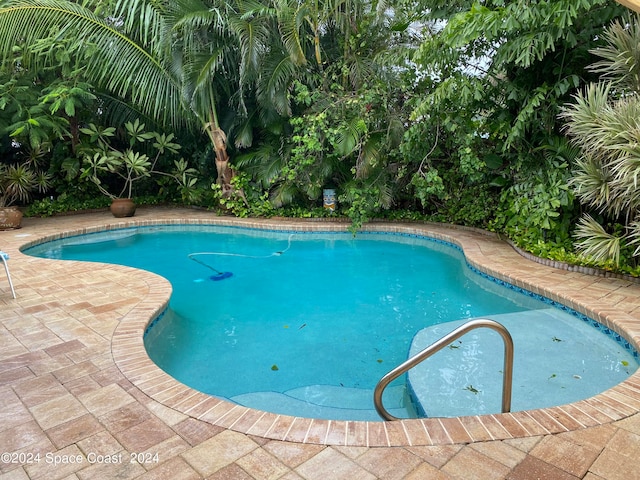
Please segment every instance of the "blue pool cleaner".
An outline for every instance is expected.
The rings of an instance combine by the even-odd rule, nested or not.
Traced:
[[[234,273],[228,271],[224,272],[216,269],[206,263],[199,260],[195,257],[196,254],[191,254],[187,256],[192,260],[193,260],[202,265],[214,271],[215,275],[210,276],[209,279],[213,281],[218,281],[226,279],[231,277]]]
[[[234,273],[226,271],[228,272],[219,272],[215,275],[210,276],[209,279],[215,281],[217,281],[225,279],[231,277]]]

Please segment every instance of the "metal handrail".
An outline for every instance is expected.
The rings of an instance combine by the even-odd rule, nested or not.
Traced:
[[[503,387],[502,400],[502,413],[510,412],[511,404],[513,361],[514,348],[511,335],[503,325],[490,319],[476,319],[468,322],[449,333],[383,376],[376,386],[374,392],[374,405],[379,415],[385,420],[400,420],[388,412],[383,405],[382,398],[383,392],[389,383],[465,334],[474,329],[481,328],[489,328],[498,332],[503,339],[504,347]]]

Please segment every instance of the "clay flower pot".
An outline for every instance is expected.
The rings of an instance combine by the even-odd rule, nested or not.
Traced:
[[[114,198],[110,206],[110,210],[113,216],[117,218],[132,217],[135,213],[136,209],[136,205],[131,198]]]
[[[16,206],[12,206],[10,207],[0,207],[0,230],[7,230],[20,228],[23,214]]]

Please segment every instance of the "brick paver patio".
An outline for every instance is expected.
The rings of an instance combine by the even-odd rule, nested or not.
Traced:
[[[0,280],[0,479],[103,479],[116,478],[199,479],[402,479],[582,479],[640,480],[640,374],[591,399],[551,409],[452,419],[432,419],[395,422],[332,422],[281,416],[239,407],[196,392],[168,377],[147,358],[142,345],[143,328],[166,306],[172,289],[166,280],[156,275],[119,266],[41,259],[22,255],[20,247],[70,232],[97,231],[118,226],[170,223],[207,223],[222,222],[293,229],[344,228],[344,224],[277,219],[244,221],[189,209],[142,208],[131,220],[116,220],[107,212],[41,219],[25,219],[20,230],[0,232],[0,249],[11,254],[9,263],[18,298],[13,300],[2,270]],[[479,269],[569,305],[617,331],[640,350],[640,283],[604,278],[544,266],[523,258],[504,242],[480,232],[429,225],[377,224],[374,228],[419,232],[453,241],[462,247],[470,263]]]

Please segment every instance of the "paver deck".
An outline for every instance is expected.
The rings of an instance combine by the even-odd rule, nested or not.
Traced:
[[[0,271],[0,475],[0,479],[114,478],[309,479],[535,479],[640,479],[640,373],[633,374],[627,381],[590,399],[549,409],[449,419],[431,419],[394,422],[352,422],[303,419],[250,410],[194,391],[170,378],[150,361],[141,342],[145,326],[166,307],[171,293],[171,284],[157,275],[121,266],[32,258],[19,252],[24,246],[73,233],[97,231],[125,226],[176,223],[224,223],[257,227],[309,230],[346,228],[344,224],[280,219],[242,220],[190,209],[141,208],[133,219],[119,220],[104,212],[43,219],[25,219],[20,230],[0,232],[0,248],[11,255],[9,263],[18,299],[12,299],[8,284]],[[462,247],[469,262],[482,271],[573,307],[622,335],[640,351],[640,284],[621,279],[602,278],[553,268],[526,260],[503,241],[481,232],[444,226],[391,223],[373,225],[366,228],[421,233],[451,241]]]

